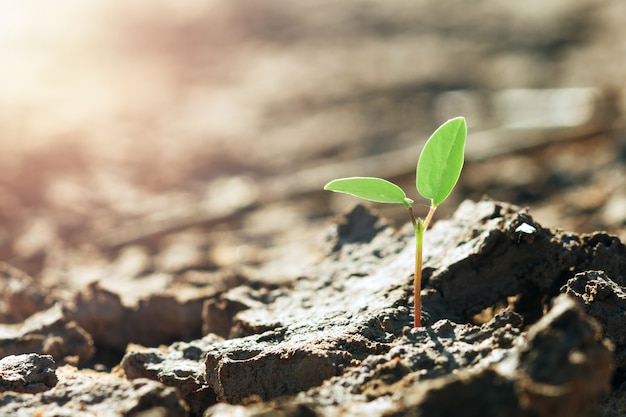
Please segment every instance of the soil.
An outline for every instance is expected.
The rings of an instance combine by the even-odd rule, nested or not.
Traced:
[[[436,1],[338,2],[263,0],[242,4],[218,0],[201,7],[185,1],[150,3],[151,15],[127,6],[68,6],[60,16],[48,9],[51,22],[73,17],[71,36],[54,35],[43,23],[28,39],[33,60],[25,69],[0,68],[0,167],[0,414],[22,416],[429,416],[610,417],[626,415],[626,138],[621,104],[626,96],[623,75],[624,3],[581,0],[532,5],[523,10],[490,0],[466,10]],[[464,114],[470,125],[465,167],[455,193],[439,209],[425,237],[422,328],[413,328],[413,233],[404,209],[388,205],[361,205],[353,199],[321,190],[329,179],[353,175],[381,176],[413,190],[415,162],[426,136],[446,118]]]

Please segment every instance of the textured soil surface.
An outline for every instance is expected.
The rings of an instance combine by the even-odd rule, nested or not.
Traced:
[[[193,296],[183,300],[158,294],[129,307],[118,294],[93,283],[71,299],[41,299],[31,295],[43,292],[35,283],[20,287],[27,277],[7,265],[4,272],[9,304],[24,300],[53,304],[18,323],[4,326],[0,367],[0,384],[3,394],[0,413],[70,415],[75,408],[96,416],[103,408],[116,415],[200,415],[221,416],[299,415],[583,416],[596,414],[603,399],[606,407],[621,410],[620,395],[610,390],[623,382],[624,362],[626,245],[606,233],[576,234],[543,228],[526,211],[502,202],[466,200],[450,220],[438,222],[425,238],[425,282],[422,289],[424,328],[412,328],[412,236],[410,226],[397,231],[361,205],[346,214],[328,236],[324,258],[290,283],[271,283],[243,275],[228,289],[204,291],[213,284],[196,280]],[[118,350],[128,346],[120,364],[110,371],[102,363],[92,366],[97,370],[76,369],[92,363],[96,350]],[[138,339],[149,345],[164,343],[166,339],[192,339],[151,348],[137,344]],[[204,337],[193,339],[193,329],[201,326]]]
[[[0,71],[0,415],[160,417],[165,416],[423,416],[615,417],[626,415],[626,145],[625,131],[626,2],[577,0],[515,4],[491,0],[463,2],[273,0],[196,2],[183,0],[139,1],[132,5],[68,0],[66,7],[20,4],[0,7],[0,48],[8,57]],[[353,199],[321,190],[326,181],[343,176],[380,176],[400,184],[413,199],[415,162],[427,137],[443,120],[460,115],[467,117],[469,133],[464,170],[453,194],[437,211],[434,224],[425,237],[422,328],[412,329],[414,237],[404,209],[388,205],[360,205]],[[416,202],[418,216],[428,210]]]

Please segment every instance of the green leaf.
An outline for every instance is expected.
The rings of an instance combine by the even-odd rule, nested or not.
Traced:
[[[344,178],[331,181],[323,187],[326,190],[343,193],[367,200],[380,203],[386,203],[403,204],[408,207],[414,202],[411,199],[407,198],[405,192],[398,186],[386,180],[372,177],[352,177],[348,178]]]
[[[467,133],[466,121],[462,116],[447,121],[438,128],[431,136],[426,143],[418,161],[416,173],[416,186],[419,193],[426,198],[430,199],[433,207],[437,207],[447,198],[458,181],[464,160],[464,150]]]

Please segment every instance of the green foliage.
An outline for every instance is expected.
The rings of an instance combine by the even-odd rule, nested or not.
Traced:
[[[430,199],[433,207],[437,207],[447,198],[458,181],[464,161],[464,150],[467,131],[465,119],[461,117],[457,117],[446,122],[433,133],[425,145],[418,162],[416,172],[416,186],[419,193],[426,198]]]
[[[331,181],[323,187],[326,190],[343,193],[367,200],[380,203],[387,203],[404,204],[410,206],[413,202],[411,199],[407,198],[405,192],[398,186],[384,179],[369,177],[350,177]]]

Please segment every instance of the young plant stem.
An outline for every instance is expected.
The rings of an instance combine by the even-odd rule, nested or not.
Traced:
[[[424,221],[424,231],[428,228],[435,212],[436,208],[436,206],[431,205],[431,206],[427,215]]]
[[[416,228],[414,226],[415,234],[415,241],[416,245],[415,260],[414,283],[414,327],[416,328],[421,327],[421,289],[422,267],[422,256],[423,236],[425,228],[421,218],[417,220]]]
[[[421,287],[423,259],[422,257],[423,247],[423,237],[437,207],[431,206],[427,216],[423,222],[421,218],[416,219],[413,213],[412,207],[408,208],[415,234],[415,260],[414,283],[414,327],[416,328],[421,327]]]

